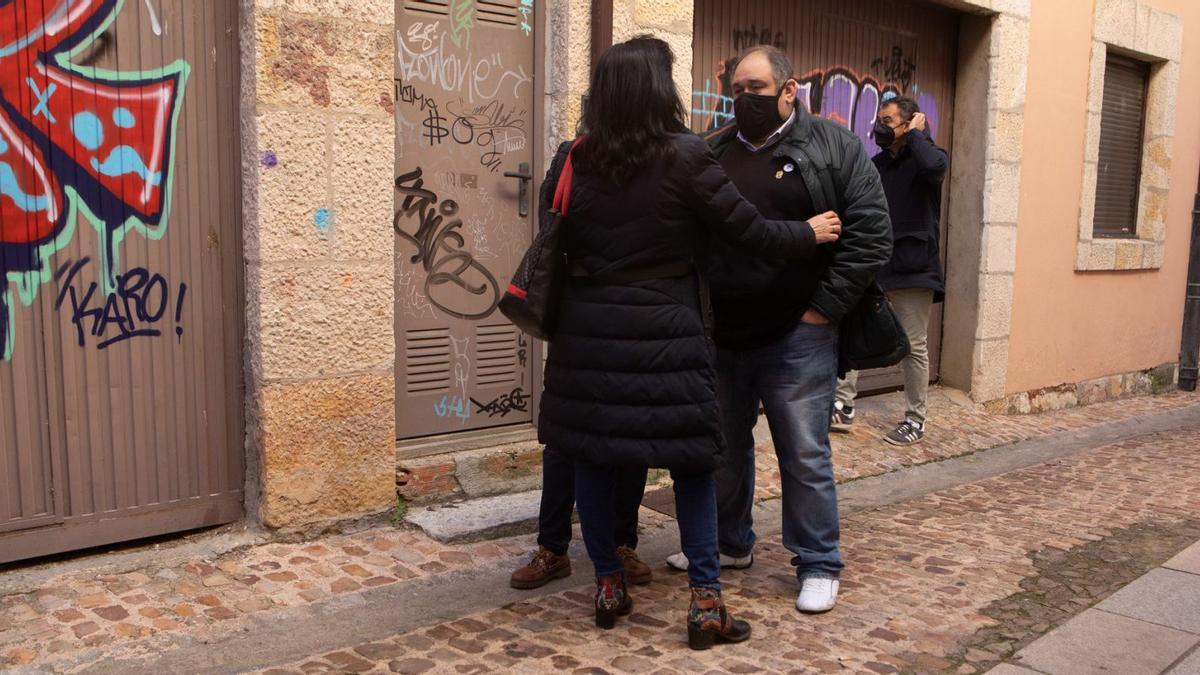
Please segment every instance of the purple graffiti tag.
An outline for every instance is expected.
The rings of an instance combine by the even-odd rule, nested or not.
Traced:
[[[799,78],[798,100],[813,114],[837,122],[854,132],[863,142],[868,154],[873,155],[881,150],[871,137],[870,133],[880,105],[890,99],[900,95],[902,91],[897,84],[889,81],[882,82],[869,75],[861,75],[846,67],[836,66],[826,69],[813,70]],[[931,135],[935,133],[938,121],[938,108],[933,95],[923,92],[917,99],[922,111],[926,114]],[[916,85],[911,93],[916,96]]]
[[[923,91],[917,99],[918,105],[927,118],[928,126],[928,130],[931,137],[937,138],[937,126],[939,118],[938,106],[934,97],[930,94]]]

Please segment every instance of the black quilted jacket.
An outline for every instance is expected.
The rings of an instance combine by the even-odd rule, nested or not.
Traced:
[[[777,156],[786,157],[798,166],[817,213],[833,210],[843,222],[842,234],[835,246],[822,248],[811,262],[819,269],[810,305],[834,323],[839,323],[858,302],[876,274],[889,260],[892,249],[888,204],[877,169],[867,156],[862,142],[849,130],[830,120],[816,117],[798,107],[796,123],[774,151]],[[738,141],[736,126],[729,125],[706,135],[716,157],[721,157],[728,146]],[[714,283],[723,283],[719,274],[714,277]]]
[[[816,246],[813,232],[805,222],[766,221],[751,204],[742,199],[702,139],[689,133],[672,136],[673,157],[643,171],[622,190],[577,171],[566,222],[567,250],[573,267],[591,277],[571,280],[548,353],[539,421],[539,440],[583,461],[601,464],[637,465],[700,473],[717,467],[724,450],[715,391],[714,348],[705,327],[701,284],[696,273],[624,283],[606,282],[605,277],[692,260],[711,234],[763,255],[800,259],[811,257]],[[548,209],[557,175],[570,144],[561,145],[540,192],[543,212]]]

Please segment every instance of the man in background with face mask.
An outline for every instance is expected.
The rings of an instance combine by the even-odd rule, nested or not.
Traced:
[[[796,605],[801,612],[826,612],[835,605],[842,566],[838,508],[829,441],[830,414],[838,372],[838,324],[857,302],[878,269],[889,260],[891,248],[886,202],[879,177],[860,140],[844,127],[813,116],[795,102],[798,86],[788,57],[772,46],[757,46],[742,52],[732,78],[735,123],[707,136],[713,151],[738,190],[768,218],[842,222],[841,240],[822,249],[813,261],[800,263],[753,258],[714,240],[703,268],[711,289],[717,349],[718,393],[727,448],[725,465],[716,472],[720,558],[724,568],[746,568],[753,562],[754,436],[760,402],[765,410],[780,468],[783,493],[783,543],[791,552],[801,588]],[[687,558],[681,553],[668,557],[669,566],[686,570]]]
[[[892,258],[876,277],[880,287],[886,292],[910,342],[911,350],[902,362],[906,408],[905,418],[883,438],[893,445],[905,446],[920,442],[924,438],[929,377],[928,326],[932,304],[943,301],[944,283],[939,254],[941,187],[948,165],[948,154],[933,142],[924,116],[914,99],[896,96],[882,103],[872,134],[876,144],[884,149],[872,158],[883,182],[891,216],[894,242]],[[857,372],[850,371],[839,385],[832,422],[834,430],[848,431],[855,417],[854,404],[857,388]]]

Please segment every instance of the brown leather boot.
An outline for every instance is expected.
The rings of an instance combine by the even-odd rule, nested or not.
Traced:
[[[625,579],[628,583],[642,585],[650,583],[652,579],[652,569],[638,557],[634,549],[626,545],[622,545],[617,548],[617,554],[621,558],[624,568]]]
[[[734,618],[728,611],[724,604],[719,590],[693,587],[691,591],[692,597],[688,615],[688,646],[695,650],[706,650],[718,643],[735,643],[744,641],[751,636],[751,627],[748,622]]]
[[[628,615],[632,610],[633,602],[626,588],[625,580],[621,574],[597,577],[597,587],[595,599],[595,622],[598,627],[605,629],[613,629],[617,615]]]
[[[528,564],[514,571],[510,580],[511,587],[518,589],[533,589],[541,587],[553,580],[568,577],[571,573],[570,559],[565,555],[558,555],[541,546]]]

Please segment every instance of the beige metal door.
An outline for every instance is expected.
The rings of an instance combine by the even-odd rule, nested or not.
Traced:
[[[42,421],[48,419],[46,381],[46,353],[41,341],[43,317],[40,312],[30,312],[27,320],[15,324],[6,339],[30,346],[26,357],[0,365],[0,491],[0,547],[4,541],[2,533],[54,524],[62,520],[61,486],[62,470],[56,463],[57,455],[52,452],[49,436],[49,426]],[[0,562],[5,558],[0,550]]]
[[[536,201],[534,174],[534,70],[536,31],[534,0],[397,0],[396,125],[396,212],[397,428],[402,439],[529,422],[532,418],[533,360],[530,342],[495,309],[530,238]]]
[[[241,516],[243,472],[241,340],[244,311],[240,228],[237,17],[235,0],[15,0],[0,4],[0,269],[6,280],[0,311],[0,444],[0,562],[227,522]]]
[[[800,88],[800,100],[813,114],[832,119],[854,131],[872,156],[880,150],[868,135],[881,100],[895,93],[915,98],[927,116],[936,142],[949,151],[951,146],[958,17],[954,13],[930,3],[875,0],[696,0],[692,108],[692,126],[699,131],[723,125],[733,120],[729,67],[738,51],[763,42],[783,49],[792,58]],[[898,368],[861,373],[860,387],[863,391],[900,386],[904,382]],[[942,311],[940,303],[934,308],[929,331],[931,378],[936,379],[940,360]],[[943,217],[941,230],[943,262],[948,224]],[[948,184],[943,186],[943,214],[949,193]]]

